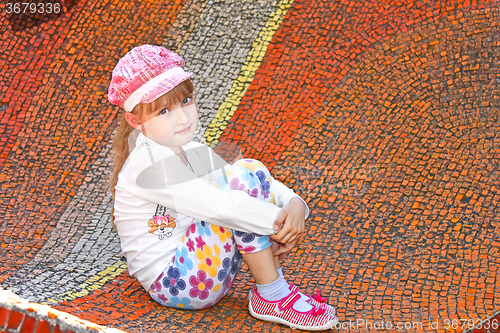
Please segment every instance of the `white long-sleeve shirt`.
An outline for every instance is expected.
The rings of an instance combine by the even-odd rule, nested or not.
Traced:
[[[231,229],[265,235],[271,235],[275,233],[273,226],[279,211],[294,197],[301,198],[282,183],[273,179],[271,184],[274,197],[274,204],[264,202],[254,198],[242,191],[233,191],[218,189],[214,184],[223,171],[222,166],[230,166],[209,147],[193,141],[182,147],[187,156],[188,166],[184,165],[181,160],[170,148],[163,146],[141,134],[137,138],[136,146],[121,171],[115,189],[114,216],[123,254],[127,260],[129,272],[148,290],[153,282],[170,263],[181,240],[190,224],[196,219]],[[306,207],[306,218],[310,213]]]

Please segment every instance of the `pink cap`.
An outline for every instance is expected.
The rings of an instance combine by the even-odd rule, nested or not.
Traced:
[[[113,71],[110,85],[108,91],[108,98],[111,103],[122,107],[127,111],[132,111],[133,108],[140,103],[150,103],[159,97],[171,90],[180,83],[190,77],[193,73],[183,71],[184,60],[175,53],[159,46],[149,45],[143,45],[134,48],[125,55],[118,63]]]

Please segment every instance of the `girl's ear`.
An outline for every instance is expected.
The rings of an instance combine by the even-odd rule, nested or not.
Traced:
[[[141,124],[137,117],[138,116],[136,116],[130,112],[125,112],[124,116],[126,120],[129,124],[133,128],[141,130]]]

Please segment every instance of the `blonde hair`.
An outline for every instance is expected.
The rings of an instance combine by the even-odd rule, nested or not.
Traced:
[[[129,145],[128,143],[129,135],[133,132],[134,128],[125,120],[125,113],[123,111],[118,130],[116,136],[113,141],[114,155],[114,167],[110,179],[110,188],[113,200],[113,205],[111,219],[114,229],[117,230],[114,221],[115,186],[118,180],[118,176],[126,161],[129,155]],[[139,119],[145,114],[148,115],[153,113],[163,106],[168,106],[182,102],[186,97],[194,92],[194,87],[191,81],[188,79],[179,84],[173,89],[152,102],[147,104],[139,104],[130,112]]]

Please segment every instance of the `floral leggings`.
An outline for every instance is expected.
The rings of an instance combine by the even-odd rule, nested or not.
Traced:
[[[186,233],[182,238],[171,264],[163,270],[161,274],[153,283],[149,291],[152,298],[162,305],[184,309],[201,309],[211,307],[224,297],[231,287],[242,263],[242,258],[241,254],[259,252],[271,246],[272,242],[269,236],[265,236],[233,230],[196,220],[189,227]],[[251,159],[244,159],[236,162],[226,170],[227,179],[221,175],[215,185],[219,188],[244,191],[251,196],[270,203],[274,203],[271,185],[272,181],[271,175],[265,166],[259,161]]]

